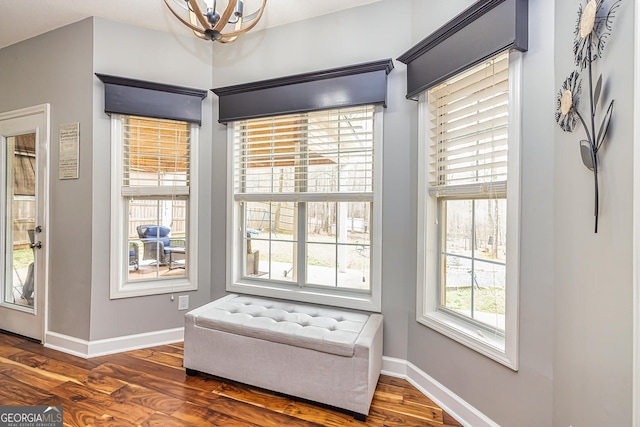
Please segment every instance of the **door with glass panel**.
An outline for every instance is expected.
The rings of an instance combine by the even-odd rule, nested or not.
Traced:
[[[42,341],[44,328],[45,286],[46,210],[45,191],[47,168],[47,151],[49,136],[49,105],[43,105],[0,114],[0,266],[1,272],[0,329]]]

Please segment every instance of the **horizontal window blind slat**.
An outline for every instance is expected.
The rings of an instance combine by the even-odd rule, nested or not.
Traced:
[[[471,154],[480,151],[486,152],[488,150],[497,150],[507,146],[507,141],[506,136],[497,139],[479,143],[475,140],[463,143],[457,143],[443,144],[437,147],[439,151],[430,153],[431,162],[434,163],[438,161],[446,161],[446,159],[450,157],[455,158],[465,154]]]
[[[446,106],[458,108],[466,106],[467,104],[476,100],[484,99],[498,93],[508,90],[508,71],[495,76],[491,76],[484,80],[477,82],[472,85],[463,88],[447,96],[438,98],[434,105],[439,108],[448,107]]]
[[[372,151],[372,143],[368,141],[360,141],[356,143],[348,141],[344,142],[340,141],[335,143],[327,143],[319,144],[314,146],[294,144],[288,145],[278,145],[274,147],[266,147],[263,145],[249,145],[240,150],[235,150],[235,156],[252,157],[270,155],[294,155],[306,153],[319,154],[344,153],[357,153],[361,152],[366,153]]]
[[[507,180],[485,183],[459,185],[437,186],[431,186],[428,191],[430,196],[452,199],[458,198],[463,199],[486,198],[505,198],[507,190]]]
[[[130,186],[123,186],[121,190],[123,196],[189,196],[189,187],[184,186],[164,187]]]
[[[450,128],[467,125],[474,122],[508,114],[508,106],[506,103],[508,100],[508,94],[502,94],[497,97],[474,104],[462,109],[449,114],[442,114],[437,117],[433,117],[431,121],[431,127],[433,128],[445,126],[445,129]]]
[[[507,154],[507,147],[505,146],[488,153],[481,153],[474,155],[471,154],[453,158],[448,156],[446,160],[440,161],[435,160],[431,163],[439,168],[455,167],[457,165],[475,162],[485,162],[490,165],[494,162],[496,158],[506,158]]]
[[[266,193],[241,193],[239,192],[234,195],[234,201],[257,202],[263,201],[268,202],[339,202],[343,201],[362,202],[373,202],[373,194],[369,192],[352,192],[330,193]]]
[[[432,185],[441,185],[452,184],[456,182],[460,183],[465,182],[486,182],[496,180],[496,177],[506,176],[507,170],[506,171],[507,161],[495,162],[488,165],[477,166],[461,167],[451,170],[433,171],[431,182]]]
[[[440,141],[447,141],[479,134],[481,133],[485,134],[492,131],[494,132],[502,128],[506,128],[508,124],[508,116],[502,116],[490,121],[464,127],[460,129],[443,132],[438,129],[436,132]]]
[[[306,113],[308,114],[293,114],[277,116],[271,116],[243,121],[237,123],[245,123],[249,122],[253,125],[257,126],[272,123],[279,123],[304,119],[305,120],[311,122],[329,121],[333,121],[336,119],[328,120],[325,118],[335,118],[342,117],[348,114],[352,116],[355,115],[360,119],[362,116],[367,117],[373,117],[373,110],[369,105],[358,107],[354,107],[332,110],[328,110]]]
[[[465,97],[461,97],[456,99],[448,99],[437,107],[435,103],[431,103],[432,110],[438,109],[440,115],[447,114],[475,104],[476,103],[484,101],[491,102],[491,98],[495,98],[508,92],[508,81],[507,80],[494,84],[491,94],[484,91],[480,91],[469,95]]]
[[[477,172],[477,175],[480,176],[488,171],[497,170],[501,168],[505,168],[507,164],[506,160],[502,161],[495,161],[488,163],[482,164],[463,167],[459,167],[454,169],[446,169],[435,171],[433,173],[440,175],[449,174],[451,175],[455,173],[457,174],[465,172]]]
[[[507,143],[508,133],[507,125],[497,129],[493,129],[464,137],[442,142],[436,147],[433,148],[441,152],[451,150],[455,147],[462,146],[472,143],[474,144],[485,143],[503,144]],[[483,141],[485,142],[478,142]]]

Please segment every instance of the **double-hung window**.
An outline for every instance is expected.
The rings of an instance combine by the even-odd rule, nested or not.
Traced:
[[[420,96],[420,124],[421,128],[419,186],[420,195],[418,280],[419,291],[418,320],[500,362],[517,370],[516,346],[518,300],[519,194],[519,82],[520,54],[505,51],[426,90]]]
[[[191,213],[194,208],[193,197],[193,169],[191,154],[197,146],[197,126],[188,122],[127,115],[112,115],[112,279],[111,298],[145,295],[194,289],[195,285],[190,279],[195,221]]]
[[[229,230],[233,230],[230,246],[231,277],[229,290],[365,309],[379,309],[380,263],[380,217],[382,106],[361,106],[253,119],[233,122],[229,128],[231,181],[230,220]]]

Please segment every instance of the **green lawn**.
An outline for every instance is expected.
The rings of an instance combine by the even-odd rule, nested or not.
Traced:
[[[22,269],[27,268],[34,261],[33,250],[31,249],[23,249],[19,250],[15,250],[13,253],[13,267],[16,269]]]
[[[505,314],[505,288],[493,287],[495,288],[473,288],[473,294],[475,311],[496,314]],[[452,310],[470,311],[471,307],[472,287],[448,288],[446,294],[446,306]]]

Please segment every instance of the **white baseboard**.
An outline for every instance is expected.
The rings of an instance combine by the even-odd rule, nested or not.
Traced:
[[[499,425],[437,381],[408,361],[400,359],[388,357],[383,357],[382,374],[393,376],[406,379],[420,391],[436,403],[444,410],[462,424],[469,427],[499,427]]]
[[[76,356],[84,358],[89,358],[128,351],[183,341],[184,337],[184,327],[165,330],[100,340],[88,341],[50,331],[45,334],[44,346],[50,348]]]

